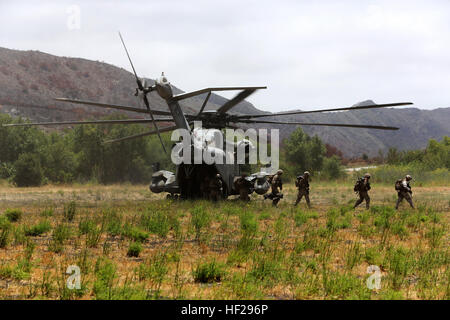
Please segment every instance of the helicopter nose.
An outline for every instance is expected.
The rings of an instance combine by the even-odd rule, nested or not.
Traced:
[[[156,83],[156,87],[157,91],[162,98],[165,99],[170,99],[173,95],[171,87],[169,82],[167,78],[164,74],[164,72],[163,72],[160,78],[157,79]]]
[[[169,82],[167,78],[164,74],[164,72],[162,72],[162,73],[157,82],[159,82],[157,83],[161,85],[165,85],[169,84]]]

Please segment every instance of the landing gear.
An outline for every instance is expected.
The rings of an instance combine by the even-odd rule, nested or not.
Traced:
[[[177,200],[179,199],[179,195],[177,194],[167,194],[166,197],[167,200]]]

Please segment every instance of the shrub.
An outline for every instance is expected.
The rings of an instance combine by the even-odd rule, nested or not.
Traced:
[[[195,282],[205,283],[220,282],[226,274],[225,269],[225,264],[217,263],[214,259],[213,261],[204,263],[198,263],[193,273],[193,275]]]
[[[324,158],[323,169],[322,171],[325,178],[333,180],[341,177],[345,174],[343,170],[341,165],[340,160],[337,156],[333,156],[330,158]]]
[[[16,222],[20,220],[22,216],[22,211],[19,209],[8,209],[5,211],[5,215],[7,219],[11,222]]]
[[[79,223],[78,229],[80,235],[84,235],[87,234],[96,227],[96,225],[94,221],[87,219],[82,219]]]
[[[110,260],[106,258],[102,257],[97,259],[95,267],[95,271],[96,279],[93,287],[93,291],[96,296],[96,298],[102,300],[107,299],[111,299],[113,295],[114,287],[114,281],[117,277],[116,273],[117,269],[116,265]]]
[[[9,237],[11,228],[11,224],[8,219],[4,217],[0,217],[0,248],[4,248],[8,245],[9,241]]]
[[[35,225],[31,226],[27,226],[24,228],[24,232],[26,236],[39,236],[47,232],[51,229],[51,225],[49,221],[45,220],[44,220]]]
[[[56,226],[53,232],[52,239],[52,241],[49,247],[50,250],[56,253],[58,253],[62,252],[65,241],[71,236],[71,231],[68,226],[64,224],[59,224],[61,225]]]
[[[196,239],[199,241],[202,230],[210,224],[210,216],[203,206],[195,206],[191,213],[191,223],[195,229]]]
[[[108,210],[103,213],[103,222],[106,226],[106,230],[109,235],[113,236],[117,236],[121,234],[123,230],[122,222],[122,218],[120,214],[119,215],[116,211],[110,210],[112,211]]]
[[[266,281],[269,283],[273,282],[274,280],[281,279],[283,273],[282,267],[279,260],[273,258],[267,255],[262,255],[260,256],[256,256],[253,262],[252,268],[249,272],[249,275],[253,277],[254,279],[262,281]]]
[[[136,227],[131,226],[127,223],[124,227],[121,235],[131,239],[136,242],[145,242],[149,236],[148,232],[143,231]]]
[[[137,242],[132,242],[129,247],[127,252],[127,256],[130,257],[139,257],[140,254],[142,250],[142,246],[141,243]]]
[[[164,252],[157,252],[152,258],[145,262],[140,264],[137,270],[138,276],[140,281],[148,279],[154,282],[161,283],[167,274],[168,270],[168,255]]]
[[[168,216],[163,212],[157,211],[153,213],[148,212],[147,214],[143,215],[141,219],[141,223],[146,230],[156,234],[163,238],[167,236],[170,228]]]
[[[76,204],[73,200],[66,205],[64,207],[64,218],[68,221],[73,221],[74,218],[76,213]]]
[[[54,214],[54,210],[51,208],[43,210],[40,214],[40,216],[45,217],[52,217]]]
[[[98,244],[101,238],[102,232],[103,232],[103,228],[102,227],[98,227],[95,225],[93,225],[89,230],[87,234],[86,241],[87,246],[90,247],[97,247]]]

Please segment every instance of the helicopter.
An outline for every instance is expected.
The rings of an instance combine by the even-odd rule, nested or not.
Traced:
[[[7,124],[3,126],[35,126],[99,124],[152,124],[154,129],[138,134],[107,141],[104,143],[115,143],[157,134],[166,155],[167,151],[160,133],[182,129],[190,135],[189,143],[193,153],[207,150],[226,159],[236,159],[235,149],[243,148],[246,160],[251,150],[255,148],[252,142],[246,138],[239,141],[225,141],[225,145],[229,148],[216,143],[216,138],[221,136],[226,128],[239,129],[239,125],[266,124],[278,124],[300,126],[324,126],[358,128],[381,130],[397,130],[400,128],[387,126],[356,124],[295,122],[268,120],[263,118],[290,115],[379,108],[411,105],[411,102],[402,102],[305,111],[297,110],[263,114],[237,114],[228,112],[234,107],[258,90],[268,88],[263,86],[246,87],[242,86],[230,87],[210,87],[190,92],[175,94],[170,82],[163,72],[153,85],[147,85],[146,80],[138,77],[129,53],[122,36],[119,31],[119,36],[129,61],[136,80],[137,87],[134,94],[144,101],[145,109],[127,106],[64,98],[55,98],[56,101],[75,104],[80,104],[144,114],[149,115],[147,119],[100,120],[86,121],[72,121]],[[231,195],[240,194],[235,182],[242,176],[242,163],[233,162],[207,163],[203,160],[199,163],[189,163],[185,161],[177,164],[175,172],[160,170],[159,164],[155,165],[149,189],[154,193],[167,192],[167,198],[197,199],[204,197],[201,191],[201,185],[206,177],[214,177],[219,174],[222,181],[222,198],[226,199]],[[249,193],[265,194],[271,188],[267,178],[274,173],[261,168],[261,171],[244,177],[250,187]],[[212,93],[222,91],[239,91],[234,97],[227,101],[216,110],[204,110]],[[197,114],[185,113],[180,105],[181,100],[205,94],[205,98]],[[147,95],[154,90],[166,103],[169,111],[153,110]],[[177,142],[172,147],[172,151],[176,148],[181,146],[182,142]],[[158,126],[158,122],[174,124],[162,127]],[[194,127],[195,122],[201,122],[202,127]]]

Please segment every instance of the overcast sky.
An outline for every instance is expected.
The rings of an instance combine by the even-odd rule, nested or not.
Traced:
[[[248,99],[259,108],[270,111],[348,106],[362,100],[371,99],[378,103],[413,101],[416,107],[427,109],[450,106],[450,1],[355,1],[234,1],[190,0],[110,1],[12,1],[0,0],[0,46],[19,50],[37,50],[61,56],[79,57],[102,61],[131,70],[117,33],[121,30],[139,75],[155,79],[163,70],[172,83],[186,91],[212,86],[266,85],[268,89],[259,91]],[[80,8],[79,29],[77,23],[77,12]]]

